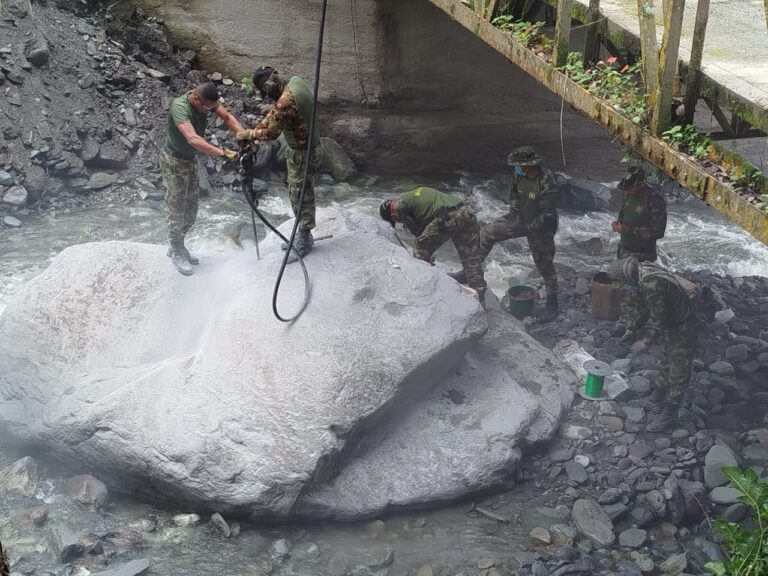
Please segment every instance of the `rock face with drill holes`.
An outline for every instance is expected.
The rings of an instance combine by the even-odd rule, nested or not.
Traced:
[[[488,320],[477,300],[440,270],[414,258],[392,241],[387,223],[354,212],[319,211],[317,235],[334,234],[318,244],[306,260],[312,287],[309,305],[297,322],[285,324],[272,317],[271,294],[282,253],[275,237],[263,241],[261,261],[253,251],[204,256],[191,278],[176,273],[160,246],[120,242],[93,243],[68,248],[11,300],[0,323],[0,433],[48,447],[59,456],[82,463],[111,485],[149,485],[177,501],[220,512],[246,514],[254,518],[300,515],[359,517],[387,508],[447,499],[506,480],[526,445],[550,437],[571,397],[563,367],[502,312],[493,313],[487,339]],[[288,316],[299,308],[305,287],[297,264],[288,267],[278,302],[280,311]]]

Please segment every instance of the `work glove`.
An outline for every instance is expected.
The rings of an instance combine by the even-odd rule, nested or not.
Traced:
[[[634,343],[630,348],[630,352],[635,353],[641,353],[646,351],[649,347],[647,343],[643,340],[639,340],[639,341]]]
[[[623,233],[625,234],[629,232],[629,225],[618,221],[614,221],[611,225],[612,231],[619,233]]]
[[[230,149],[224,148],[222,150],[222,155],[229,161],[235,162],[237,161],[239,157],[239,153],[236,151]]]
[[[243,130],[237,132],[235,137],[238,142],[240,142],[249,141],[253,139],[251,130]]]

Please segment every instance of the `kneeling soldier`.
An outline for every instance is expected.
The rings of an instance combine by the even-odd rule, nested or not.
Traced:
[[[394,226],[396,222],[401,222],[416,238],[414,257],[433,263],[434,252],[449,239],[453,241],[460,257],[468,285],[477,291],[483,305],[487,285],[484,278],[479,241],[479,227],[473,209],[454,196],[427,187],[420,187],[412,191],[401,194],[400,199],[389,199],[380,205],[380,216]]]

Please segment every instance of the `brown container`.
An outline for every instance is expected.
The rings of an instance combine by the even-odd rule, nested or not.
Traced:
[[[592,279],[591,286],[591,293],[592,315],[596,318],[606,320],[616,320],[620,317],[621,309],[622,290],[616,283],[615,285],[605,272],[600,272]]]

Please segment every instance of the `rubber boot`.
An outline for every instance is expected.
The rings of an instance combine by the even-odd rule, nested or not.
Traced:
[[[467,285],[467,280],[465,271],[462,269],[461,271],[448,273],[450,277],[459,283],[463,285]]]
[[[655,433],[667,431],[672,428],[677,420],[678,412],[678,404],[669,400],[663,407],[660,413],[651,420],[650,420],[646,426],[646,431]]]
[[[179,273],[188,276],[193,274],[192,266],[182,251],[179,250],[179,244],[174,244],[169,248],[168,255],[171,259],[172,263]]]
[[[299,256],[303,257],[309,253],[313,249],[314,243],[314,239],[310,230],[299,229],[299,238],[296,244],[296,251],[298,252]]]
[[[192,265],[199,265],[200,259],[190,253],[183,242],[177,247],[177,251]],[[173,248],[169,247],[167,256],[172,258]]]
[[[544,309],[537,314],[539,321],[543,323],[549,322],[555,319],[559,312],[559,305],[558,300],[556,295],[548,295],[546,305]]]
[[[650,395],[640,400],[639,404],[643,408],[652,413],[657,414],[661,412],[665,404],[666,395],[663,389],[659,387],[655,387]]]

